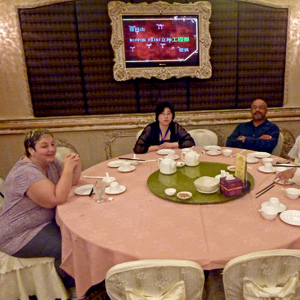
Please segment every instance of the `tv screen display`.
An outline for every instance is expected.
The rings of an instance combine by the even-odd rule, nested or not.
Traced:
[[[212,71],[209,52],[211,43],[211,39],[209,31],[209,21],[211,14],[211,4],[207,1],[200,1],[188,3],[168,3],[163,1],[159,1],[151,3],[134,3],[119,1],[110,1],[108,4],[108,11],[111,21],[112,32],[111,39],[111,43],[114,54],[113,77],[118,81],[122,81],[140,78],[149,79],[153,77],[164,80],[174,77],[178,78],[185,77],[193,77],[201,79],[206,79],[211,77]]]
[[[123,25],[124,41],[126,67],[130,68],[151,66],[155,67],[170,66],[195,66],[199,65],[198,28],[198,16],[145,16],[141,17],[133,16],[122,16]]]

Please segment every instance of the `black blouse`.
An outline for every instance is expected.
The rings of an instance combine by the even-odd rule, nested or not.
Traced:
[[[161,144],[159,139],[160,133],[159,122],[155,122],[146,126],[136,142],[134,149],[133,148],[134,153],[146,153],[151,145],[156,145]],[[195,145],[194,141],[190,134],[180,125],[176,122],[171,121],[169,128],[171,133],[170,142],[179,142],[179,148],[184,148],[191,147]]]

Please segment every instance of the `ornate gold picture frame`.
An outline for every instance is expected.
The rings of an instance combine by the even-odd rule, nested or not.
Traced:
[[[178,78],[185,77],[195,77],[201,79],[206,79],[211,77],[212,71],[209,52],[211,44],[211,38],[209,30],[209,21],[211,14],[211,4],[206,1],[185,4],[175,3],[170,4],[166,2],[160,1],[149,4],[145,3],[135,4],[118,1],[112,1],[108,3],[108,12],[111,20],[112,32],[111,43],[114,53],[114,63],[113,74],[116,81],[124,81],[139,78],[145,78],[149,79],[153,77],[164,80],[174,77]],[[193,23],[194,28],[185,28],[180,31],[181,35],[174,37],[174,27],[168,32],[169,36],[162,37],[153,35],[153,27],[158,26],[162,30],[164,23],[168,29],[168,25],[176,22],[182,26],[187,26],[188,22]],[[130,51],[141,54],[141,57],[145,57],[146,53],[151,52],[151,59],[145,58],[137,59],[128,57]],[[169,51],[164,55],[169,59],[162,60],[156,59],[156,56],[161,56],[166,49]],[[127,21],[137,21],[133,24],[146,24],[146,26],[131,26]],[[190,36],[185,36],[181,32],[186,32],[190,30]],[[128,34],[134,34],[135,38],[128,39]],[[138,47],[128,47],[129,42]],[[141,44],[144,48],[136,50]],[[145,31],[150,33],[147,37]],[[130,31],[134,33],[127,33]]]

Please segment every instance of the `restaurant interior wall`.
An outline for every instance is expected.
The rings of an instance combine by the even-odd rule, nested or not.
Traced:
[[[5,161],[1,160],[0,177],[5,177],[12,166],[23,152],[23,134],[27,129],[37,127],[46,127],[53,131],[57,137],[66,139],[74,145],[82,155],[84,168],[106,159],[131,152],[135,141],[136,132],[154,119],[154,114],[150,112],[107,114],[85,116],[53,117],[46,117],[38,118],[34,116],[26,67],[24,50],[18,15],[18,8],[24,8],[39,7],[55,3],[63,3],[67,1],[59,0],[42,0],[34,1],[26,0],[12,1],[0,0],[0,146],[1,156],[5,157]],[[270,107],[269,112],[269,118],[280,126],[289,130],[296,138],[300,133],[299,124],[300,108],[298,96],[298,88],[300,81],[300,56],[299,52],[300,20],[300,2],[295,0],[244,0],[249,3],[288,9],[288,21],[285,78],[283,101],[283,107]],[[225,139],[237,124],[248,120],[250,116],[248,108],[228,109],[215,109],[209,106],[209,110],[200,110],[179,111],[176,115],[178,121],[188,129],[197,128],[204,128],[213,129]],[[164,81],[158,83],[164,94]]]

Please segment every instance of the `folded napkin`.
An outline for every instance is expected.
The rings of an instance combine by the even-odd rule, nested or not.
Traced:
[[[125,290],[126,300],[186,300],[186,295],[184,281],[179,281],[181,282],[176,283],[171,289],[162,295],[158,296],[146,296],[137,291],[135,291],[131,289],[127,289]]]
[[[296,273],[291,276],[285,284],[284,286],[268,287],[266,286],[262,287],[257,284],[247,277],[243,278],[243,295],[245,300],[268,300],[272,299],[277,300],[290,300],[294,299],[297,286],[299,282],[299,275],[297,271]]]

